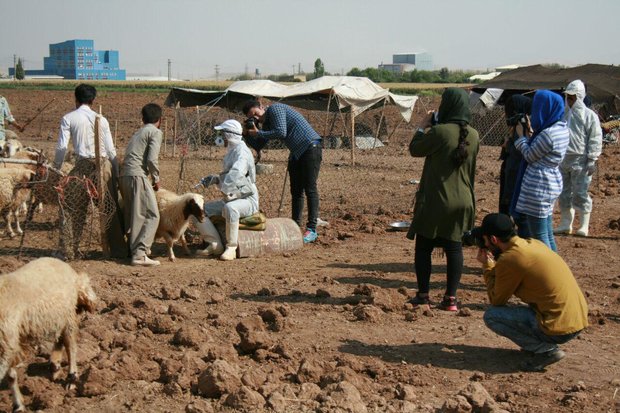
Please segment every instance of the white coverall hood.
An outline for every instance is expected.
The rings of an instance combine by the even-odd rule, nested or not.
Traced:
[[[215,130],[219,130],[223,132],[224,139],[228,142],[227,153],[229,153],[242,142],[242,127],[239,121],[233,119],[229,119],[221,124],[214,127]]]

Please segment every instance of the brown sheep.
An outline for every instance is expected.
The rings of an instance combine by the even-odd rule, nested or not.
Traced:
[[[25,409],[22,396],[18,385],[16,367],[23,352],[45,342],[53,342],[54,346],[50,358],[54,381],[60,374],[63,346],[67,354],[69,369],[67,380],[68,387],[72,387],[77,378],[76,337],[78,326],[77,314],[85,311],[94,312],[97,298],[90,285],[89,277],[84,273],[78,273],[67,264],[55,258],[40,258],[29,263],[11,273],[0,276],[0,380],[8,374],[8,381],[13,397],[13,411],[21,411]]]
[[[203,207],[204,205],[204,199],[202,195],[191,193],[179,195],[165,189],[161,189],[155,193],[160,215],[160,219],[155,238],[164,238],[168,248],[168,257],[170,261],[177,261],[172,248],[175,241],[180,240],[182,246],[187,254],[190,254],[184,234],[189,224],[190,217],[194,216],[198,221],[203,222],[205,218]]]

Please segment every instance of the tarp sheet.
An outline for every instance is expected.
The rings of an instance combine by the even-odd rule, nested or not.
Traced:
[[[620,67],[616,66],[593,64],[588,64],[582,66],[561,69],[538,65],[522,67],[505,72],[493,79],[475,86],[473,90],[479,93],[491,88],[504,90],[506,96],[516,93],[524,93],[542,89],[548,89],[560,92],[573,80],[580,79],[586,84],[588,94],[592,99],[593,104],[601,107],[603,114],[620,114]]]
[[[312,110],[349,111],[356,116],[366,110],[388,104],[396,106],[405,120],[409,122],[413,109],[418,97],[398,95],[391,93],[367,78],[361,77],[339,76],[324,76],[308,82],[299,83],[289,86],[266,80],[238,81],[229,86],[225,91],[215,92],[202,91],[194,89],[173,88],[166,101],[166,105],[171,106],[178,104],[182,107],[201,105],[213,105],[239,111],[244,101],[252,97],[262,97],[289,104],[293,106]]]

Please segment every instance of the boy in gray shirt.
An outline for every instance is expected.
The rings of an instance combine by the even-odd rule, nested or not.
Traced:
[[[153,242],[159,221],[159,213],[155,193],[159,188],[159,172],[158,159],[162,138],[162,133],[159,129],[163,109],[157,104],[151,103],[142,107],[142,118],[144,126],[133,135],[127,147],[121,168],[120,187],[124,202],[124,211],[125,223],[128,230],[128,241],[132,256],[131,265],[150,266],[160,265],[160,261],[152,260],[147,255]],[[152,178],[152,186],[148,181],[149,173]]]

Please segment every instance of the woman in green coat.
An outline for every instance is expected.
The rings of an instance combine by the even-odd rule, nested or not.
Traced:
[[[423,127],[418,129],[409,146],[410,154],[415,157],[425,157],[424,165],[415,204],[412,222],[407,237],[412,240],[417,237],[415,249],[415,266],[418,290],[411,302],[414,306],[430,306],[429,296],[432,252],[435,247],[443,248],[447,261],[447,284],[444,296],[439,308],[451,311],[458,311],[456,295],[463,268],[463,256],[461,238],[464,232],[473,228],[475,212],[474,181],[477,155],[479,148],[479,139],[478,132],[469,126],[471,119],[468,95],[463,89],[447,88],[443,94],[438,113],[438,124],[431,127],[432,112],[428,115],[424,122]]]

